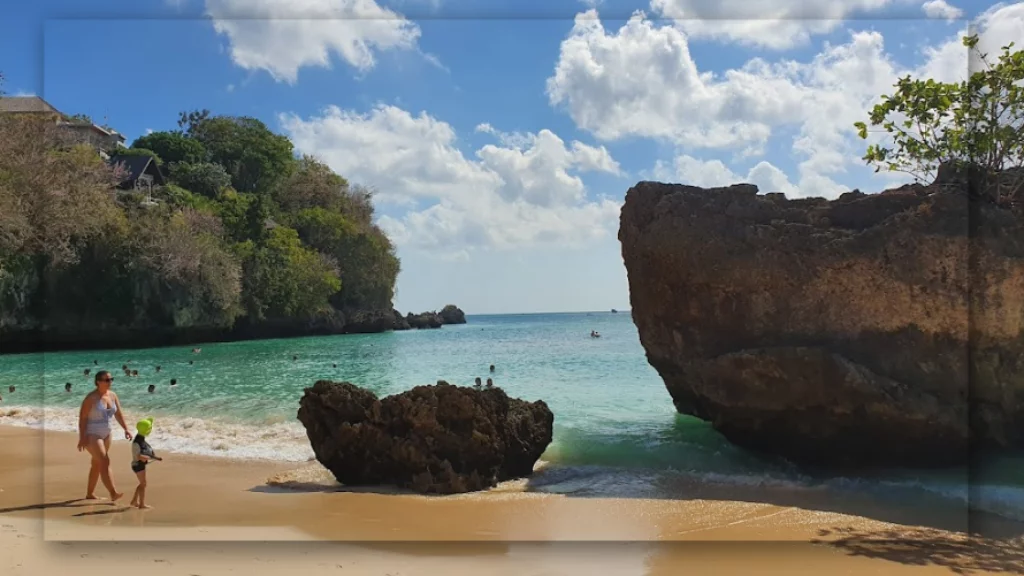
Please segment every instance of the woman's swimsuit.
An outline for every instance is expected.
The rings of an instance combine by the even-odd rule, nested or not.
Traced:
[[[87,418],[86,431],[86,436],[93,436],[100,439],[105,439],[111,434],[110,419],[117,413],[117,405],[114,403],[108,407],[104,404],[103,398],[98,398],[94,403]]]

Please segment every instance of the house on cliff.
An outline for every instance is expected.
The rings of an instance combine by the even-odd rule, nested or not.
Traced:
[[[58,127],[60,140],[66,145],[86,144],[92,146],[106,159],[119,148],[124,148],[125,137],[110,127],[97,125],[84,116],[72,116],[62,112],[38,96],[18,96],[16,97],[0,97],[0,114],[37,119],[44,122],[52,123]]]
[[[107,161],[110,165],[121,170],[123,174],[123,178],[117,187],[123,191],[134,191],[143,193],[147,196],[142,205],[152,205],[157,203],[152,200],[152,194],[154,187],[166,185],[166,177],[154,158],[150,156],[138,155],[114,155]]]

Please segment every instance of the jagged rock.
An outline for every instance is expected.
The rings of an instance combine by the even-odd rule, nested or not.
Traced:
[[[436,312],[430,311],[432,312],[423,312],[419,314],[410,313],[406,316],[406,320],[410,327],[415,329],[434,328],[440,328],[444,323],[440,315]]]
[[[466,320],[465,313],[455,305],[449,304],[442,308],[439,314],[443,324],[465,324]]]
[[[649,361],[662,376],[678,410],[706,420],[736,444],[784,455],[794,460],[827,465],[946,465],[967,461],[972,446],[1021,447],[1024,443],[1024,232],[1011,211],[969,196],[964,186],[949,185],[911,185],[871,196],[852,191],[831,202],[820,199],[789,200],[758,195],[750,185],[711,189],[643,182],[629,190],[621,215],[619,237],[629,281],[633,317]],[[968,235],[973,237],[968,265]]]
[[[345,325],[345,333],[377,333],[395,330],[408,329],[405,319],[395,310],[371,310],[367,311],[350,312]]]
[[[318,381],[304,392],[298,413],[317,458],[342,483],[350,486],[393,485],[424,493],[456,493],[486,489],[501,481],[530,475],[536,462],[552,440],[553,414],[543,401],[529,402],[509,397],[499,388],[481,390],[451,385],[441,380],[431,386],[421,386],[379,400],[373,393],[346,382]]]

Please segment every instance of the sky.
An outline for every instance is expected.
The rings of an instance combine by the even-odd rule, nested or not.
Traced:
[[[254,116],[292,139],[298,153],[315,155],[352,182],[375,188],[378,222],[396,242],[402,263],[395,304],[401,312],[438,309],[453,302],[470,314],[587,311],[629,308],[628,284],[617,236],[619,212],[627,190],[642,179],[710,186],[749,182],[766,192],[833,198],[852,188],[873,193],[905,181],[865,166],[853,125],[905,74],[953,81],[967,75],[967,54],[959,39],[970,23],[991,54],[1010,41],[1024,39],[1024,2],[999,4],[986,0],[474,0],[90,0],[39,0],[11,4],[0,22],[0,68],[8,95],[36,94],[68,114],[83,113],[112,126],[132,140],[152,130],[175,129],[179,111],[207,108],[217,114]]]

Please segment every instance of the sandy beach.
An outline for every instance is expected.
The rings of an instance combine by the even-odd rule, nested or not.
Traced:
[[[389,574],[609,574],[664,575],[713,566],[722,573],[808,574],[877,572],[903,574],[988,572],[1024,575],[1024,529],[1017,523],[950,510],[872,508],[870,502],[832,502],[767,490],[677,486],[675,499],[589,498],[530,493],[523,482],[509,483],[484,494],[435,497],[362,490],[339,491],[313,462],[298,469],[293,463],[248,462],[171,454],[151,467],[149,497],[153,510],[138,511],[120,502],[82,502],[87,458],[75,450],[74,434],[0,426],[0,526],[0,571],[6,574],[43,574],[72,568],[78,574],[127,573],[144,568],[151,574],[269,574],[298,567],[310,573]],[[135,483],[129,468],[129,443],[122,440],[113,445],[114,477],[119,489],[130,495]],[[985,535],[968,538],[966,523]],[[860,509],[862,514],[843,512],[841,508]]]

